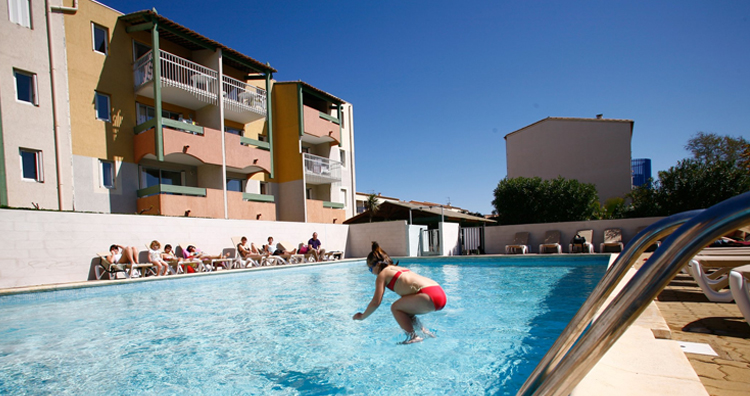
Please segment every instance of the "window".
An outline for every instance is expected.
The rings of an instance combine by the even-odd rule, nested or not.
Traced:
[[[92,32],[93,50],[102,54],[107,55],[108,51],[108,29],[98,25],[92,22]]]
[[[21,148],[20,151],[22,174],[22,178],[25,180],[30,180],[39,182],[43,182],[42,169],[42,152],[38,150],[26,149]]]
[[[257,140],[263,142],[267,142],[268,140],[267,136],[265,135],[261,135],[259,134],[257,138]]]
[[[243,131],[239,129],[226,126],[225,127],[225,132],[228,133],[241,136],[243,135]]]
[[[95,91],[95,98],[96,118],[100,120],[107,121],[111,121],[110,106],[110,99],[109,95],[103,94]]]
[[[344,149],[340,149],[340,160],[342,167],[346,167],[346,152]]]
[[[151,47],[147,45],[134,40],[133,43],[133,51],[134,61],[137,60],[150,51],[151,51]]]
[[[145,188],[160,184],[169,185],[175,185],[180,186],[184,185],[183,178],[183,172],[179,171],[173,171],[148,168],[142,168],[141,188]]]
[[[16,82],[16,93],[18,101],[30,103],[38,106],[37,86],[36,81],[37,81],[36,74],[24,72],[19,70],[14,69],[14,74]]]
[[[313,192],[312,188],[307,188],[306,191],[306,199],[313,199]]]
[[[8,0],[8,4],[9,16],[10,21],[19,25],[29,28],[31,28],[30,0]]]
[[[104,160],[100,160],[101,186],[107,188],[115,188],[115,169],[114,162]]]
[[[271,195],[270,186],[271,185],[267,182],[260,181],[262,182],[259,183],[260,187],[260,194],[267,195]]]
[[[341,189],[342,202],[345,208],[348,207],[348,201],[347,190],[345,189]]]
[[[244,192],[243,186],[244,180],[241,179],[229,178],[226,181],[227,187],[227,191]]]
[[[139,125],[155,117],[155,108],[151,106],[148,106],[137,102],[137,121]],[[183,120],[182,114],[166,110],[162,110],[162,118],[168,118],[174,120]],[[192,122],[192,120],[188,118],[187,122]]]

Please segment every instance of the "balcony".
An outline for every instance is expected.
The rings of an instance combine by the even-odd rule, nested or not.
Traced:
[[[341,182],[341,162],[303,152],[304,168],[306,183],[318,185],[319,184],[329,184]]]
[[[248,174],[255,173],[259,171],[263,171],[270,174],[271,172],[271,161],[270,146],[268,142],[263,142],[236,135],[225,133],[226,163],[227,167],[238,172]]]
[[[318,144],[326,142],[339,144],[341,140],[340,133],[340,121],[334,117],[308,106],[303,106],[304,128],[305,135],[302,139],[314,144]]]
[[[160,54],[161,76],[161,93],[163,101],[194,110],[200,109],[208,104],[218,106],[217,92],[219,88],[218,77],[218,72],[204,66],[162,50]],[[222,88],[225,111],[225,118],[244,124],[266,117],[266,109],[267,91],[227,76],[222,76]],[[149,51],[135,62],[133,68],[136,94],[153,99],[153,52]]]
[[[155,185],[138,191],[137,209],[139,213],[155,215],[214,218],[224,218],[223,201],[223,190],[170,185]],[[276,221],[276,208],[273,196],[227,191],[228,218],[232,219]]]
[[[222,165],[221,145],[221,132],[213,129],[199,127],[182,122],[163,118],[163,147],[165,161],[187,165],[196,166],[204,164]],[[136,125],[134,144],[135,161],[139,162],[143,159],[157,159],[154,131],[155,118],[137,126]]]
[[[307,222],[316,223],[341,224],[346,218],[346,214],[343,204],[323,201],[307,199],[306,201],[307,207]]]

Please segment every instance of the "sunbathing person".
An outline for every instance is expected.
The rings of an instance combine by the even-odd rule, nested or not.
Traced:
[[[176,256],[173,250],[172,245],[166,244],[163,251],[161,255],[162,260],[168,264],[175,267],[179,266],[182,261],[182,259]],[[177,272],[175,269],[175,273]]]
[[[243,236],[237,246],[237,250],[240,256],[240,258],[243,262],[243,266],[245,265],[244,262],[247,261],[252,260],[253,263],[258,265],[264,257],[252,243],[251,246],[247,246],[247,238]]]
[[[130,264],[130,275],[135,277],[138,272],[136,267],[138,254],[135,247],[127,246],[123,246],[114,244],[109,247],[110,254],[105,257],[110,263],[115,264]]]
[[[156,268],[156,276],[165,276],[169,270],[169,265],[161,258],[161,254],[160,250],[161,246],[159,242],[154,239],[149,246],[149,257],[148,255],[149,262],[153,264]]]
[[[265,251],[270,253],[272,255],[279,256],[285,259],[290,259],[293,254],[296,254],[297,248],[291,251],[287,251],[284,247],[278,244],[274,243],[273,237],[269,235],[268,240],[268,244],[264,246]]]
[[[188,245],[187,249],[188,255],[186,258],[189,260],[199,260],[206,264],[212,264],[212,260],[216,260],[228,258],[228,254],[223,256],[221,255],[208,255],[203,252],[199,249],[192,245]],[[220,262],[215,264],[217,264],[227,268],[229,264],[222,262]]]
[[[425,329],[415,316],[441,310],[445,307],[447,299],[445,293],[438,283],[433,280],[405,269],[399,269],[398,262],[394,264],[386,252],[378,246],[377,242],[373,242],[371,252],[367,258],[367,265],[370,272],[376,276],[375,292],[372,299],[364,313],[357,313],[353,316],[353,320],[363,320],[375,312],[381,303],[386,287],[402,296],[391,305],[391,311],[398,324],[407,334],[407,339],[402,343],[407,344],[423,341],[421,337],[416,334],[414,327],[418,325],[426,336],[435,337],[432,333]]]

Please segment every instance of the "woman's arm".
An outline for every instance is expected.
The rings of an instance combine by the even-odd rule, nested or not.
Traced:
[[[376,287],[374,295],[372,299],[364,313],[358,313],[353,316],[353,320],[364,320],[377,310],[382,301],[383,296],[385,287],[385,273],[381,272],[378,276],[376,280]]]

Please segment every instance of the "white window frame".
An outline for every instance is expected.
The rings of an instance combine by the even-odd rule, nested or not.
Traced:
[[[100,183],[100,187],[108,189],[116,189],[116,170],[114,161],[104,160],[99,159]],[[107,173],[104,166],[105,164],[109,164],[111,167],[109,172],[112,183],[110,186],[105,183],[105,174]]]
[[[92,22],[91,24],[92,28],[91,30],[92,38],[92,48],[94,52],[99,53],[104,55],[108,55],[109,30],[109,29],[105,27]],[[104,47],[105,45],[104,52],[98,51],[96,44],[96,29],[100,29],[100,30],[104,31],[105,36]]]
[[[95,91],[95,115],[96,119],[102,121],[111,122],[111,99],[110,95]],[[107,105],[106,109],[107,113],[107,118],[101,118],[99,111],[99,98],[100,96],[107,99]]]
[[[43,171],[43,166],[42,151],[33,149],[23,148],[19,148],[19,154],[21,169],[21,176],[22,180],[42,183],[44,182]],[[25,152],[34,154],[35,158],[36,174],[36,178],[28,178],[24,176],[24,165],[22,152],[23,154]]]
[[[8,5],[9,19],[11,22],[27,28],[32,29],[32,25],[31,10],[30,0],[8,0]]]
[[[26,103],[31,104],[35,106],[39,106],[38,83],[37,78],[37,74],[33,73],[14,68],[14,86],[16,93],[16,101],[20,103]],[[31,83],[31,101],[22,100],[19,97],[17,76],[19,75],[30,77]]]
[[[345,210],[348,206],[348,198],[347,189],[343,188],[341,188],[342,201]]]

